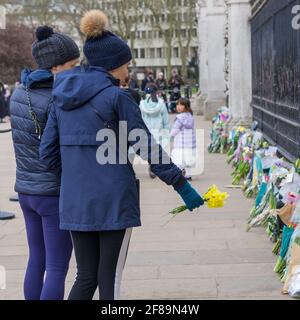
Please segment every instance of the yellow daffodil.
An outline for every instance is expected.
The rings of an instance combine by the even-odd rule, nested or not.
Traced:
[[[228,193],[224,192],[220,192],[216,185],[212,185],[203,197],[204,200],[208,207],[209,208],[220,208],[224,207],[225,203],[225,200],[229,197]],[[172,210],[170,213],[174,215],[176,215],[187,210],[187,206],[182,206]]]
[[[247,130],[245,129],[247,128],[241,126],[237,127],[236,131],[237,129],[237,132],[243,133]]]
[[[212,185],[207,192],[203,197],[204,200],[209,208],[220,208],[224,207],[225,203],[225,200],[229,197],[228,193],[224,192],[220,192],[216,185]]]

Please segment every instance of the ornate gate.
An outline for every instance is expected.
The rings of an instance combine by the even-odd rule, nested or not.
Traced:
[[[252,31],[252,54],[253,76],[253,96],[252,103],[254,120],[258,121],[260,129],[269,141],[278,145],[279,151],[290,160],[294,160],[300,156],[300,61],[300,15],[300,0],[269,0],[263,2],[262,6],[252,19],[251,25]]]

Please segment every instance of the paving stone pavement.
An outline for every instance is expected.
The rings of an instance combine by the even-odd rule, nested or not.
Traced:
[[[263,229],[257,228],[248,233],[245,232],[245,223],[254,200],[245,199],[239,189],[226,189],[230,196],[224,209],[213,210],[203,207],[192,214],[188,213],[180,215],[166,224],[170,217],[167,213],[171,209],[182,204],[181,200],[171,187],[165,185],[157,179],[149,180],[146,166],[138,166],[136,169],[141,182],[142,227],[134,230],[122,284],[122,299],[285,299],[289,298],[281,295],[282,285],[272,270],[277,259],[272,253],[272,244],[268,239]],[[0,210],[13,211],[16,215],[16,219],[9,221],[0,221],[0,265],[6,269],[6,290],[0,290],[0,300],[23,299],[22,284],[28,256],[24,223],[18,203],[9,202],[7,198],[13,194],[15,171],[14,154],[10,134],[0,134]],[[205,172],[191,183],[201,192],[205,192],[211,184],[215,183],[222,189],[230,183],[231,168],[226,164],[224,155],[212,154],[205,152]],[[196,117],[197,128],[205,129],[205,147],[209,142],[209,133],[210,123],[204,121],[202,117]],[[75,264],[73,256],[67,280],[66,295],[68,294],[75,276]]]

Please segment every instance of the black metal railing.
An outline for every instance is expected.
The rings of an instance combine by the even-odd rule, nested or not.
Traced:
[[[296,6],[300,4],[300,0],[268,0],[257,14],[253,18],[251,22],[252,34],[253,96],[252,97],[252,103],[254,119],[259,123],[259,127],[269,141],[277,145],[281,153],[289,159],[293,160],[300,157],[300,46],[300,29],[295,28],[292,23],[295,16],[292,9]]]

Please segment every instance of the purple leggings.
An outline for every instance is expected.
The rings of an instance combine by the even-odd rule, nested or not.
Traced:
[[[25,220],[29,250],[29,259],[24,282],[24,294],[26,300],[64,300],[65,281],[69,266],[69,262],[72,254],[72,242],[70,232],[59,230],[59,197],[41,196],[35,196],[19,194],[19,199]],[[46,275],[44,280],[45,271]]]

